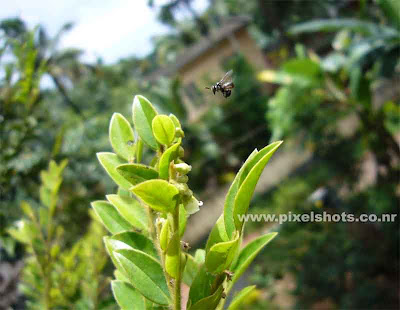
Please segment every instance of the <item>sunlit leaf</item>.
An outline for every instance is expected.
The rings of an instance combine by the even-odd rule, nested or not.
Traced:
[[[157,211],[164,212],[171,212],[175,209],[176,205],[176,197],[180,191],[176,187],[168,183],[167,181],[158,179],[159,180],[152,180],[146,181],[135,186],[131,188],[131,191],[138,197],[147,205]]]
[[[115,154],[113,153],[103,152],[97,153],[97,155],[99,161],[108,174],[114,181],[117,185],[126,190],[127,190],[132,186],[130,182],[129,182],[116,171],[116,167],[120,165],[125,163],[122,159]]]
[[[136,130],[143,141],[145,143],[153,149],[155,150],[158,149],[158,144],[153,134],[152,129],[152,122],[153,118],[158,114],[155,109],[149,101],[144,97],[140,95],[135,95],[132,108],[133,114],[133,120]]]
[[[153,134],[157,141],[161,144],[169,146],[173,141],[175,137],[175,126],[172,120],[166,115],[158,115],[153,118],[152,122],[152,126]]]
[[[112,117],[110,122],[109,133],[109,139],[115,153],[126,160],[131,160],[135,155],[134,140],[134,133],[129,123],[122,115],[118,113],[114,113]]]

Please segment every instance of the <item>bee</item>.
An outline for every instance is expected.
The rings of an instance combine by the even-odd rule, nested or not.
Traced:
[[[234,82],[233,84],[232,78],[233,70],[231,70],[227,72],[222,79],[210,88],[211,87],[206,87],[206,89],[211,89],[215,95],[216,92],[221,91],[222,95],[226,98],[228,98],[231,94],[232,91],[231,91],[234,87]]]

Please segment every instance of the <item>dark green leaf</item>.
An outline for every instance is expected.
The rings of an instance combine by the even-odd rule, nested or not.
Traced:
[[[192,285],[190,288],[189,294],[188,305],[190,302],[193,306],[198,300],[202,299],[211,295],[211,288],[216,276],[206,271],[206,269],[204,265],[202,265],[196,276],[193,281]]]
[[[189,310],[196,310],[215,309],[218,305],[221,299],[223,291],[223,287],[222,285],[218,287],[218,289],[212,295],[202,299],[197,302],[190,307]]]
[[[109,238],[109,241],[113,251],[126,248],[126,247],[114,242],[115,241],[122,242],[129,246],[133,249],[139,250],[146,253],[155,258],[158,259],[158,255],[156,250],[152,241],[143,235],[135,232],[121,232],[123,233],[116,234]]]
[[[235,239],[225,242],[217,243],[212,246],[207,253],[205,263],[208,271],[215,274],[220,273],[226,269],[228,269],[230,265],[234,259],[237,253],[239,246],[239,234],[238,232]]]
[[[115,250],[114,255],[129,276],[132,285],[144,296],[148,299],[156,303],[163,305],[168,305],[170,301],[168,289],[161,265],[153,258],[141,251],[129,249]]]
[[[141,164],[124,164],[116,167],[117,172],[128,181],[133,185],[136,185],[145,181],[158,178],[158,173],[154,168]]]

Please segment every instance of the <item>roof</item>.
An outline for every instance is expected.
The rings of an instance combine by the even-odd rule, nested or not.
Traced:
[[[203,38],[198,42],[192,46],[185,49],[184,52],[178,55],[176,64],[170,67],[162,68],[151,73],[146,79],[149,80],[154,80],[160,76],[168,76],[173,74],[186,65],[191,62],[198,58],[210,49],[216,46],[220,42],[227,38],[232,34],[245,27],[250,23],[251,19],[246,16],[237,16],[227,19],[223,24],[218,30],[213,32],[208,36]]]

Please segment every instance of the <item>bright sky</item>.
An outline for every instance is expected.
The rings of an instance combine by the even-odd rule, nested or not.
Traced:
[[[116,62],[119,58],[134,55],[142,56],[151,51],[151,37],[168,32],[168,27],[161,24],[156,20],[157,11],[147,6],[147,0],[114,0],[110,1],[80,0],[66,0],[62,1],[52,0],[14,0],[10,1],[3,1],[0,13],[0,19],[19,16],[32,27],[40,23],[44,25],[50,34],[54,35],[61,26],[67,22],[71,21],[75,23],[74,28],[64,36],[60,47],[77,47],[86,50],[84,60],[93,61],[100,57],[107,63]],[[205,8],[208,1],[204,0],[195,0],[195,8],[201,10]],[[157,5],[167,2],[167,0],[155,0]]]

